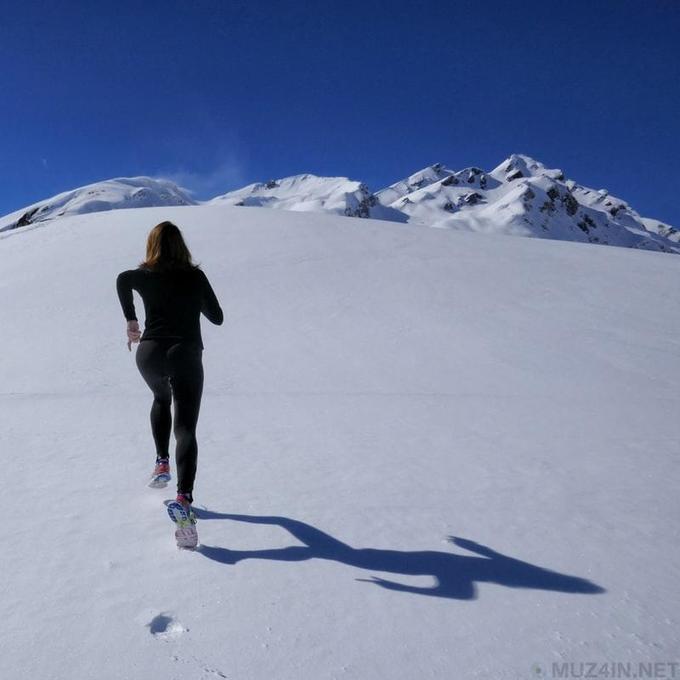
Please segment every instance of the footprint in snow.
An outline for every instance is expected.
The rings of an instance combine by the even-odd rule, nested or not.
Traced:
[[[171,613],[167,612],[162,612],[153,618],[147,625],[151,634],[157,639],[166,640],[171,640],[175,639],[185,632],[189,630],[173,617]]]

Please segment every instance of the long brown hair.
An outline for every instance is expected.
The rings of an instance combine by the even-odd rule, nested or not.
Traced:
[[[175,269],[182,269],[186,270],[197,269],[199,265],[193,263],[191,254],[178,227],[170,221],[164,221],[152,228],[147,238],[146,251],[146,259],[138,265],[142,268],[158,271],[165,271]]]

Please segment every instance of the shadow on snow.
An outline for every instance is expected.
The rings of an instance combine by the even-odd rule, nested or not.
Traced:
[[[471,556],[435,551],[405,551],[369,548],[354,548],[304,522],[284,517],[270,516],[256,516],[213,512],[196,508],[197,517],[204,520],[221,519],[280,526],[305,545],[273,549],[251,550],[233,550],[215,546],[201,545],[198,551],[208,558],[226,564],[234,564],[245,559],[261,559],[279,561],[302,561],[315,558],[335,561],[366,570],[407,575],[432,575],[436,580],[436,585],[429,587],[412,586],[376,577],[356,580],[371,582],[389,590],[455,599],[476,599],[475,582],[488,582],[516,588],[528,588],[561,592],[590,594],[603,593],[605,589],[585,579],[552,571],[499,553],[487,547],[463,538],[449,537],[450,542],[477,555]]]

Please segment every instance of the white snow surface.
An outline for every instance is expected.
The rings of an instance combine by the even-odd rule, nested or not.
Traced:
[[[676,243],[680,243],[680,230],[677,229],[666,223],[650,218],[641,218],[641,220],[647,230],[660,235]]]
[[[142,177],[109,180],[64,193],[0,218],[0,232],[67,215],[122,208],[206,204],[210,205],[267,208],[300,212],[322,212],[352,217],[369,218],[491,234],[523,236],[619,246],[680,254],[680,232],[669,225],[641,216],[622,200],[611,196],[606,189],[596,190],[566,179],[562,170],[549,168],[527,155],[513,154],[488,173],[476,166],[454,172],[439,163],[421,170],[375,193],[364,183],[344,177],[322,177],[311,174],[303,174],[252,184],[205,201],[195,201],[188,192],[169,181]]]
[[[268,207],[306,212],[326,211],[343,215],[348,207],[348,199],[358,206],[368,193],[367,188],[359,182],[343,177],[321,177],[310,174],[302,174],[281,179],[251,184],[212,199],[211,203],[226,205]]]
[[[657,229],[649,230],[646,221],[622,200],[610,196],[606,190],[594,190],[566,179],[560,169],[549,169],[539,162],[525,155],[514,154],[489,172],[473,167],[454,172],[437,163],[377,193],[378,199],[385,205],[408,215],[408,221],[430,226],[487,233],[525,236],[627,247],[676,253],[680,252],[677,241],[667,238],[667,232]]]
[[[366,184],[343,177],[321,177],[311,174],[303,174],[260,183],[255,183],[212,199],[208,204],[254,207],[263,207],[304,212],[324,212],[354,217],[369,217],[403,222],[407,222],[407,217],[399,212],[379,203],[371,193]]]
[[[169,180],[140,177],[117,178],[94,183],[74,190],[64,192],[16,211],[0,218],[0,232],[9,230],[65,216],[119,209],[149,207],[195,205],[197,203],[185,191]]]
[[[505,239],[470,233],[316,214],[210,206],[101,212],[26,227],[0,234],[0,284],[3,318],[0,450],[3,464],[4,547],[0,554],[1,677],[15,680],[93,678],[112,679],[462,679],[550,677],[553,663],[676,663],[680,639],[679,421],[680,399],[680,259],[659,253],[532,239]],[[199,427],[199,467],[195,492],[201,550],[178,552],[162,501],[172,493],[145,487],[155,456],[148,422],[151,395],[125,345],[125,323],[115,291],[115,275],[142,259],[148,229],[166,218],[178,223],[222,302],[226,318],[221,328],[203,323],[205,384]],[[135,293],[141,323],[144,306]]]

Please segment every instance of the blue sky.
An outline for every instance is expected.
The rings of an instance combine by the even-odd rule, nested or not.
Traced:
[[[360,178],[375,190],[436,161],[457,169],[473,164],[489,170],[512,152],[526,153],[588,185],[609,189],[643,214],[680,225],[680,0],[485,1],[474,3],[453,0],[308,2],[245,0],[201,0],[98,3],[28,0],[4,5],[0,35],[0,215],[69,188],[116,176],[150,175],[171,177],[206,198],[253,181],[307,172]]]

